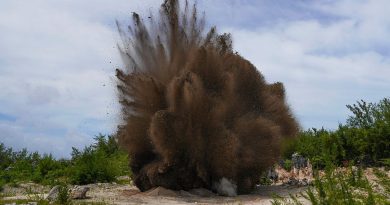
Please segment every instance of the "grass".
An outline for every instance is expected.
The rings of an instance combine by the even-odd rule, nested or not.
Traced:
[[[390,204],[389,198],[387,198],[386,194],[380,193],[374,193],[372,185],[363,174],[363,170],[359,168],[355,169],[350,168],[347,170],[340,170],[333,166],[326,168],[324,176],[319,176],[318,171],[315,175],[315,180],[312,186],[298,196],[307,200],[314,205],[342,205],[346,204],[351,205],[386,205]],[[297,196],[290,195],[289,197],[274,196],[272,204],[277,205],[298,205],[302,204]],[[384,185],[388,187],[388,178],[384,176],[382,172],[378,172]]]
[[[385,172],[380,170],[376,168],[373,169],[375,175],[378,179],[378,181],[377,182],[384,188],[387,195],[390,196],[390,179]]]

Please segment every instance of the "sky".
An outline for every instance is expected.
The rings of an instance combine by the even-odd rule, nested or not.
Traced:
[[[72,147],[81,148],[93,142],[93,137],[99,133],[108,134],[114,133],[120,120],[114,74],[115,68],[123,66],[116,46],[119,41],[115,20],[125,23],[129,22],[131,12],[137,12],[146,17],[150,11],[157,11],[163,0],[115,0],[111,1],[99,0],[63,0],[59,1],[43,0],[26,1],[18,0],[0,0],[0,142],[17,150],[22,148],[43,153],[51,153],[56,157],[69,157]],[[283,82],[286,89],[288,102],[303,129],[316,128],[336,129],[339,123],[343,123],[350,114],[345,105],[354,103],[360,99],[370,102],[376,102],[385,97],[390,97],[390,12],[390,0],[321,0],[317,1],[301,0],[292,1],[288,0],[197,0],[198,10],[205,11],[208,26],[216,25],[220,32],[232,33],[234,50],[254,64],[270,83],[278,81]]]

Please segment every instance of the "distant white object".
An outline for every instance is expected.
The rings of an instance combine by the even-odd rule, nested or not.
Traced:
[[[213,187],[217,192],[219,194],[224,196],[228,196],[232,197],[237,196],[237,185],[233,183],[229,180],[223,177],[219,182],[215,182],[213,185]]]

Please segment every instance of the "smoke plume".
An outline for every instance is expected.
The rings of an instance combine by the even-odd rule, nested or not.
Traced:
[[[195,5],[191,6],[186,1],[184,5],[179,5],[178,0],[165,0],[157,17],[152,15],[144,20],[134,12],[132,18],[133,24],[125,28],[118,24],[119,31],[123,43],[119,49],[126,67],[117,71],[119,98],[122,108],[123,124],[118,127],[119,142],[129,153],[134,183],[142,192],[158,186],[178,190],[182,189],[205,188],[213,190],[223,195],[235,195],[236,190],[240,193],[246,193],[252,190],[260,178],[260,173],[274,163],[279,155],[280,141],[284,138],[292,137],[297,133],[298,125],[285,102],[285,91],[282,83],[267,84],[260,72],[248,61],[232,50],[232,42],[230,34],[218,34],[215,27],[205,32],[205,17],[199,16]]]

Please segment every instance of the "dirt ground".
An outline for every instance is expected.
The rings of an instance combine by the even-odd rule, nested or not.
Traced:
[[[107,204],[117,204],[121,205],[130,204],[261,204],[267,205],[271,204],[274,195],[287,197],[291,194],[297,196],[303,204],[311,204],[299,194],[306,190],[308,186],[296,185],[291,185],[285,180],[293,176],[297,179],[311,179],[305,170],[294,173],[294,171],[286,172],[282,170],[278,170],[279,177],[279,181],[276,185],[258,186],[251,194],[245,195],[240,195],[236,197],[227,197],[219,196],[205,189],[200,189],[189,191],[174,191],[165,189],[160,187],[144,192],[140,192],[136,187],[131,184],[104,183],[100,183],[85,185],[90,189],[87,193],[87,198],[80,200],[74,200],[75,204],[84,204],[100,202]],[[51,188],[31,183],[20,184],[16,187],[5,186],[1,194],[3,200],[10,201],[20,199],[34,200],[45,199]],[[373,168],[369,168],[364,171],[364,174],[373,185],[375,192],[385,193],[384,189],[376,183],[377,179],[373,172]],[[387,171],[388,176],[390,177],[390,171]],[[340,171],[344,171],[345,168],[341,168]],[[131,180],[127,178],[124,180]]]
[[[240,195],[236,197],[225,197],[216,195],[206,190],[195,190],[190,192],[182,191],[174,191],[165,189],[160,187],[146,192],[140,192],[134,185],[121,185],[113,183],[99,183],[87,185],[91,189],[87,194],[87,199],[79,200],[74,200],[75,204],[85,202],[83,203],[94,202],[102,202],[106,204],[117,204],[121,205],[130,204],[265,204],[271,204],[273,194],[276,194],[282,196],[287,196],[290,194],[297,194],[305,189],[305,187],[303,187],[280,185],[258,186],[252,194],[246,195]],[[7,188],[5,196],[2,200],[30,199],[33,201],[34,198],[46,198],[48,191],[48,187],[40,187],[31,183],[22,185],[18,188]],[[27,194],[23,189],[30,186],[35,188],[27,188],[31,191]]]
[[[223,197],[212,194],[204,196],[204,194],[199,194],[192,192],[167,190],[163,188],[157,188],[141,194],[135,186],[128,186],[108,187],[104,192],[101,188],[91,189],[90,195],[91,199],[87,199],[84,201],[95,201],[98,199],[107,203],[120,204],[271,204],[273,194],[277,194],[283,196],[288,196],[289,193],[296,194],[303,190],[305,188],[293,187],[288,187],[280,185],[276,185],[272,186],[261,186],[257,187],[256,191],[249,195],[240,195],[236,197]],[[205,189],[203,192],[207,192]]]

